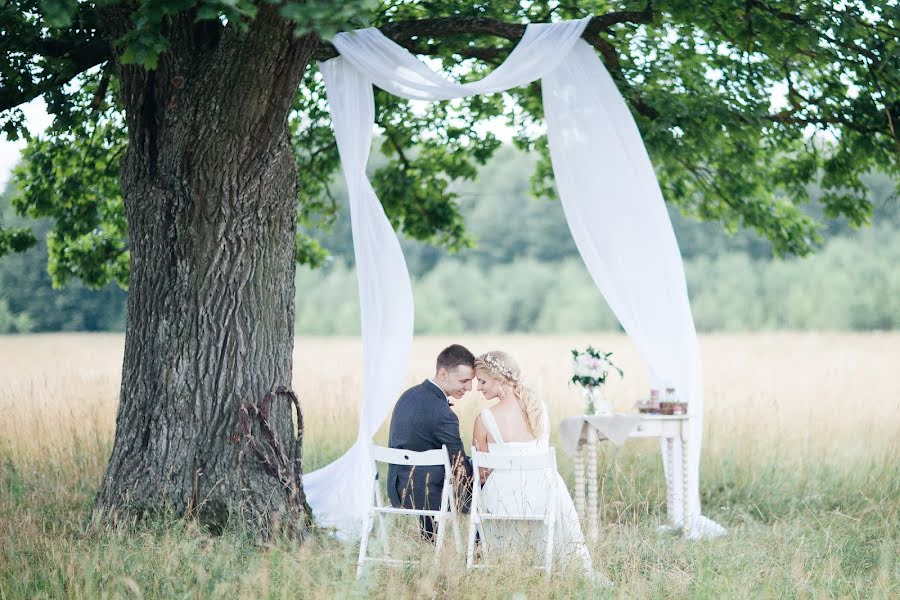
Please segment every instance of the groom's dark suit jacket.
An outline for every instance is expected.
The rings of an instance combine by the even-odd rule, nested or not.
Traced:
[[[462,503],[461,509],[465,510],[470,489],[472,468],[466,457],[460,435],[458,417],[450,408],[447,398],[441,389],[426,379],[402,394],[396,404],[392,415],[389,438],[389,447],[417,451],[426,451],[447,446],[456,478],[457,501]],[[440,506],[445,467],[414,467],[389,465],[387,484],[388,493],[392,506],[420,509],[437,510]]]

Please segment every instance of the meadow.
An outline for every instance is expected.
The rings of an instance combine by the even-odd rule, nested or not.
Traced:
[[[576,574],[561,573],[546,582],[540,574],[512,564],[466,575],[461,558],[450,553],[437,565],[376,570],[358,582],[355,577],[356,546],[316,534],[303,545],[284,539],[259,546],[248,532],[230,531],[220,536],[208,535],[187,519],[156,523],[139,528],[113,530],[89,524],[90,508],[112,444],[123,341],[118,334],[61,334],[0,337],[0,598],[233,598],[627,597],[632,598],[900,598],[900,333],[771,333],[701,335],[705,396],[701,495],[705,514],[729,528],[727,537],[693,542],[656,530],[665,520],[665,492],[657,444],[648,441],[604,448],[601,463],[603,521],[599,541],[591,548],[595,563],[615,584],[603,591]],[[606,394],[624,411],[649,388],[641,361],[625,335],[606,333],[566,337],[497,335],[416,338],[409,368],[410,385],[432,374],[434,355],[449,342],[461,342],[477,352],[504,348],[518,358],[532,388],[549,403],[554,423],[580,411],[579,391],[569,385],[569,349],[592,344],[613,352],[626,377],[611,382]],[[309,471],[334,459],[354,440],[361,385],[359,339],[299,337],[296,341],[293,385],[302,402],[306,424],[305,463]],[[457,403],[464,441],[470,440],[472,419],[486,403],[475,391]],[[560,469],[571,486],[571,459],[560,451]]]

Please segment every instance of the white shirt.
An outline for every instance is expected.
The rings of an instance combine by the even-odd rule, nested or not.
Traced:
[[[439,390],[446,398],[449,405],[452,406],[451,397],[446,395],[446,394],[441,387],[436,384],[431,378],[426,379]]]

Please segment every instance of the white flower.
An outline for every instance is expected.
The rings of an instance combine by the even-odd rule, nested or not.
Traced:
[[[581,377],[587,377],[591,376],[591,371],[588,362],[589,357],[585,354],[581,354],[573,360],[574,375]]]

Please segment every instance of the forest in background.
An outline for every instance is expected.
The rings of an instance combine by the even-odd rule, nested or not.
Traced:
[[[444,250],[411,240],[402,241],[414,285],[417,334],[472,332],[564,333],[618,329],[618,324],[580,260],[558,201],[530,197],[528,181],[535,165],[529,156],[505,146],[481,171],[478,180],[457,185],[468,229],[477,246],[450,255]],[[876,330],[900,328],[900,219],[895,182],[875,174],[868,181],[874,209],[873,225],[856,231],[840,221],[828,223],[820,252],[806,258],[773,258],[770,244],[747,230],[730,235],[720,223],[698,221],[681,215],[673,206],[669,210],[684,260],[694,317],[700,331],[734,331],[776,329],[817,330]],[[117,331],[123,329],[126,293],[114,286],[92,291],[75,281],[62,289],[53,289],[47,271],[46,235],[49,221],[31,222],[39,242],[32,250],[0,258],[0,333],[55,331]],[[332,185],[338,213],[331,232],[313,232],[331,255],[320,268],[298,267],[295,330],[298,334],[351,335],[359,334],[359,307],[346,198],[342,182]],[[14,190],[8,186],[0,196],[0,223],[7,225],[29,223],[28,219],[15,215],[10,203]]]

